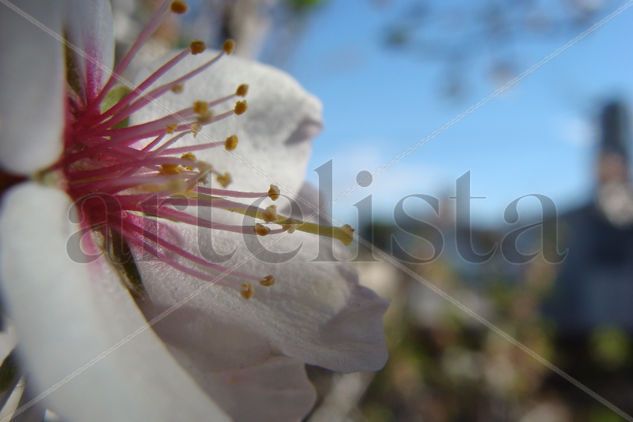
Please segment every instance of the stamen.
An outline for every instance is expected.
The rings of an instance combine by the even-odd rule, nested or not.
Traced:
[[[211,142],[207,143],[202,143],[200,144],[181,147],[174,148],[170,148],[163,151],[163,153],[167,155],[176,154],[201,150],[222,146],[224,145],[224,142]]]
[[[187,3],[185,1],[177,0],[176,0],[171,3],[171,10],[173,13],[180,14],[185,14],[188,9]]]
[[[195,40],[190,43],[190,50],[193,55],[196,55],[201,53],[206,50],[206,45],[203,41],[199,40]]]
[[[167,126],[165,130],[166,130],[166,133],[171,134],[173,134],[176,130],[178,126],[178,125],[174,123]]]
[[[197,157],[193,153],[189,152],[186,153],[181,155],[181,159],[188,161],[191,161],[192,163],[197,161]],[[191,166],[182,166],[186,169],[191,171],[195,167]]]
[[[234,108],[234,112],[236,115],[240,115],[246,112],[248,107],[247,104],[248,103],[244,100],[242,100],[237,102],[236,101]]]
[[[249,85],[247,84],[242,84],[237,87],[235,94],[236,95],[240,97],[245,97],[247,94],[249,89]]]
[[[218,61],[224,53],[219,53],[214,57],[194,69],[172,81],[164,84],[158,87],[146,94],[140,99],[136,101],[120,112],[123,115],[128,116],[137,111],[161,96],[168,91],[170,91],[174,86],[179,85],[204,71]]]
[[[271,183],[269,190],[268,191],[268,195],[271,200],[275,201],[279,198],[280,194],[280,190],[276,185],[272,185]]]
[[[256,225],[255,223],[254,229],[255,233],[260,236],[265,236],[269,234],[270,233],[270,229],[267,227],[261,224],[257,223]]]
[[[262,216],[265,222],[270,223],[275,221],[278,219],[277,212],[277,207],[274,205],[270,205],[270,206],[266,208],[262,214]]]
[[[161,174],[167,175],[171,175],[180,174],[181,172],[181,167],[177,164],[162,164],[161,167]]]
[[[353,239],[353,236],[355,231],[353,227],[348,224],[346,224],[341,227],[341,229],[342,233],[349,238],[349,240],[350,244]]]
[[[259,281],[259,284],[265,287],[269,287],[275,284],[275,278],[271,275],[267,275]]]
[[[226,197],[224,196],[239,198],[264,198],[268,196],[268,192],[245,192],[229,190],[201,187],[197,187],[197,191],[202,194]]]
[[[226,285],[231,285],[227,283],[220,277],[198,271],[181,264],[170,256],[160,252],[146,241],[129,235],[126,239],[129,243],[137,245],[147,252],[164,262],[168,265],[176,269],[201,280],[212,282],[213,284]],[[230,269],[219,266],[221,268],[221,273],[225,273]],[[229,273],[237,275],[236,271]]]
[[[209,107],[207,102],[205,101],[195,101],[193,105],[193,111],[197,114],[204,114],[209,112]]]
[[[122,110],[136,99],[148,88],[163,75],[190,54],[190,50],[183,50],[160,67],[143,81],[135,88],[124,97],[113,107],[108,110],[100,116],[99,121],[103,121],[111,116],[111,120],[106,123],[97,126],[97,128],[104,127],[111,127],[128,117],[130,113],[120,113]]]
[[[228,187],[232,182],[232,178],[230,174],[227,172],[223,173],[225,174],[217,175],[216,179],[219,184],[224,188]]]
[[[190,125],[190,130],[194,137],[198,135],[202,128],[202,124],[198,122],[195,122]]]
[[[155,236],[151,238],[157,245],[177,254],[191,262],[206,268],[212,269],[232,277],[256,281],[258,279],[251,275],[237,271],[231,271],[227,274],[227,270],[224,266],[207,261],[165,240],[159,236]],[[141,235],[147,236],[146,230],[133,223],[123,220],[122,224]],[[216,282],[223,284],[228,284],[218,279]]]
[[[242,283],[240,293],[243,298],[248,300],[252,298],[254,294],[254,290],[251,284],[249,283]]]
[[[147,25],[141,32],[133,44],[118,63],[115,67],[107,83],[105,84],[100,93],[89,106],[90,109],[97,110],[99,106],[107,94],[118,80],[136,54],[145,43],[154,33],[158,28],[171,5],[169,0],[165,0],[150,19]],[[187,4],[181,1],[177,3]]]
[[[228,151],[232,151],[236,149],[238,144],[238,137],[235,135],[231,135],[226,139],[224,144],[225,146],[225,150]]]
[[[235,51],[235,42],[226,40],[221,51],[193,69],[170,81],[154,87],[161,78],[191,55],[202,53],[207,48],[203,41],[196,40],[169,59],[133,89],[114,85],[142,46],[151,36],[168,13],[185,13],[188,5],[183,1],[165,0],[123,58],[101,91],[92,98],[83,98],[67,86],[66,127],[64,133],[64,152],[59,161],[46,170],[44,174],[64,174],[67,193],[76,200],[91,195],[115,199],[117,207],[110,209],[96,199],[81,209],[88,226],[100,237],[117,236],[131,245],[138,246],[168,265],[193,277],[237,288],[244,299],[253,298],[257,284],[268,288],[276,283],[272,274],[262,278],[232,271],[218,264],[212,263],[158,235],[158,231],[149,233],[135,223],[151,218],[153,224],[161,225],[166,221],[208,229],[259,236],[274,235],[297,230],[338,239],[347,244],[353,240],[353,230],[350,226],[326,227],[280,215],[275,204],[266,207],[250,206],[233,198],[280,199],[280,189],[274,185],[260,192],[247,192],[226,189],[232,182],[231,174],[217,172],[209,163],[199,160],[193,152],[217,147],[233,152],[239,144],[238,135],[231,135],[220,141],[197,142],[192,145],[177,144],[186,136],[199,134],[203,126],[246,113],[248,106],[245,98],[249,89],[248,84],[239,84],[234,90],[215,98],[196,101],[186,108],[143,123],[130,125],[130,116],[168,92],[181,93],[190,79],[206,70],[222,57]],[[190,206],[206,207],[255,218],[253,223],[231,225],[201,218],[180,210]],[[211,176],[215,177],[221,188],[203,187]],[[210,272],[227,273],[229,281],[223,281]]]
[[[197,119],[196,119],[199,124],[204,125],[212,122],[214,118],[214,114],[210,111],[206,112],[198,115]]]
[[[296,230],[297,225],[295,224],[282,224],[282,228],[286,231],[291,234],[295,232]]]
[[[223,44],[222,50],[228,55],[232,54],[234,52],[235,48],[235,41],[231,39],[227,39]]]

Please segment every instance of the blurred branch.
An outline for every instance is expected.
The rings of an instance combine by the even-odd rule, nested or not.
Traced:
[[[446,83],[443,93],[452,96],[463,94],[465,83],[476,64],[482,64],[493,81],[502,84],[514,76],[520,64],[520,54],[529,46],[535,43],[546,42],[570,36],[593,23],[615,8],[613,0],[486,0],[474,2],[442,2],[426,0],[410,0],[402,7],[397,17],[387,24],[381,37],[385,47],[428,61],[436,62],[445,67]]]
[[[327,2],[326,0],[189,0],[190,11],[181,18],[169,17],[157,32],[152,41],[158,50],[164,52],[176,47],[186,45],[193,39],[202,39],[215,48],[219,48],[225,39],[230,38],[237,42],[237,54],[246,57],[258,57],[278,65],[286,61],[293,53],[310,18],[316,10]],[[135,2],[124,0],[112,0],[117,30],[116,37],[119,51],[124,51],[140,30],[141,24],[158,4],[155,0]]]

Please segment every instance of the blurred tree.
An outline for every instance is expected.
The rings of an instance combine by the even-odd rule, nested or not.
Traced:
[[[237,54],[247,57],[257,57],[279,65],[287,59],[299,40],[310,15],[319,6],[323,4],[326,0],[202,0],[210,5],[211,15],[214,15],[220,29],[214,41],[218,46],[224,39],[229,38],[236,40],[238,45]]]
[[[290,56],[298,43],[310,17],[326,0],[188,0],[190,12],[182,17],[173,17],[165,22],[155,37],[156,45],[164,50],[185,45],[192,39],[201,39],[217,49],[225,39],[230,38],[237,41],[237,54],[246,57],[257,57],[273,64],[283,64]],[[132,40],[140,29],[140,24],[160,2],[153,0],[134,2],[126,0],[112,0],[117,30],[116,38],[121,51]]]
[[[381,38],[383,43],[389,48],[409,54],[424,60],[438,62],[444,69],[443,73],[442,94],[452,97],[458,97],[464,94],[470,77],[474,74],[473,70],[480,69],[496,84],[503,84],[515,76],[521,66],[522,54],[536,43],[569,38],[584,30],[618,6],[613,0],[481,0],[472,2],[460,0],[410,0],[400,3],[396,18],[387,24]],[[392,2],[371,0],[380,8]]]

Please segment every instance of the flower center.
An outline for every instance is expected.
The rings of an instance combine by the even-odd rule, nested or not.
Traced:
[[[168,220],[213,230],[264,236],[297,230],[334,237],[347,244],[352,240],[352,227],[324,227],[279,215],[274,205],[263,208],[242,204],[239,199],[279,199],[281,190],[273,184],[264,192],[246,192],[228,189],[232,181],[230,174],[215,169],[211,164],[198,159],[194,153],[213,148],[223,148],[230,152],[238,148],[239,138],[231,133],[224,139],[198,143],[190,146],[177,146],[177,142],[187,136],[197,136],[202,127],[247,112],[248,85],[242,84],[216,98],[198,100],[185,109],[169,112],[157,119],[139,124],[128,124],[132,115],[169,92],[179,93],[190,80],[210,67],[224,56],[232,53],[235,47],[231,39],[225,42],[221,51],[197,67],[166,83],[158,84],[159,79],[189,56],[202,53],[206,48],[203,42],[195,41],[167,61],[136,86],[130,87],[119,84],[120,77],[144,43],[148,40],[168,13],[184,13],[187,8],[184,1],[165,1],[114,69],[110,78],[93,98],[84,98],[68,83],[67,106],[63,156],[46,174],[62,173],[66,190],[75,203],[90,237],[107,255],[127,280],[132,279],[128,286],[133,293],[138,289],[140,278],[134,264],[128,266],[131,254],[128,246],[134,246],[180,271],[202,280],[235,287],[245,299],[250,299],[255,291],[254,285],[269,287],[276,283],[273,275],[260,276],[234,271],[204,259],[161,234],[161,224]],[[232,225],[198,217],[182,210],[190,206],[217,209],[250,217],[260,221],[254,224]],[[208,187],[209,180],[215,180],[220,187]]]

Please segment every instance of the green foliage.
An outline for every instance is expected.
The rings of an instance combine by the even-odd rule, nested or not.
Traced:
[[[626,333],[621,330],[614,328],[605,327],[597,330],[593,334],[591,340],[592,352],[596,360],[603,365],[610,368],[618,367],[626,362],[631,353],[631,349],[629,339]]]
[[[326,0],[286,0],[287,7],[295,12],[300,13],[308,12],[315,8],[324,4]]]
[[[103,100],[100,105],[100,110],[102,113],[106,111],[115,105],[124,97],[131,92],[131,89],[126,86],[122,85],[117,85],[109,91]],[[125,127],[129,126],[129,119],[127,118],[115,126],[116,128]]]
[[[0,392],[4,392],[17,382],[16,381],[19,376],[19,368],[16,360],[15,353],[15,348],[5,359],[0,367]]]

